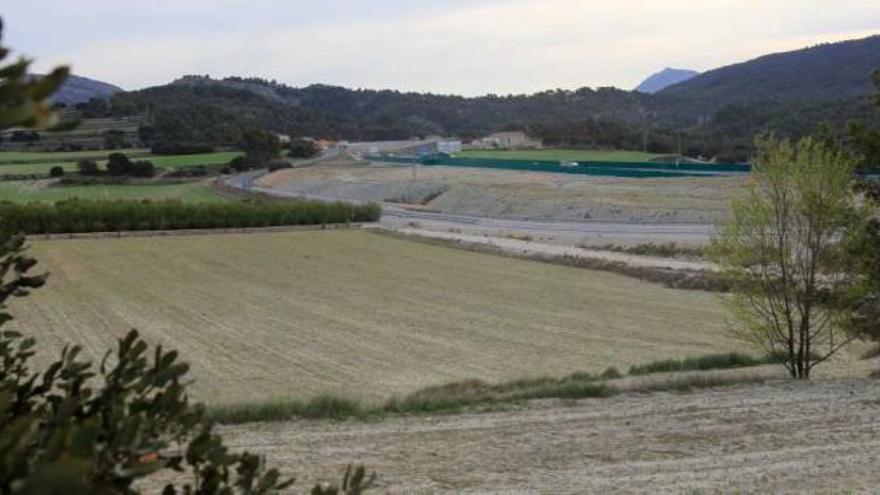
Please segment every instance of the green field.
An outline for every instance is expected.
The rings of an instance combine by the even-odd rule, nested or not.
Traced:
[[[150,199],[154,200],[177,199],[188,202],[219,201],[225,201],[223,197],[216,194],[206,185],[200,182],[190,182],[175,184],[101,185],[46,187],[45,181],[7,181],[0,183],[0,201],[23,202],[37,201],[42,202],[53,202],[72,198],[89,199]]]
[[[661,155],[635,151],[607,151],[585,150],[546,149],[542,150],[505,151],[501,150],[480,150],[464,151],[455,155],[456,157],[525,160],[571,161],[596,161],[619,162],[644,162]]]
[[[105,159],[110,151],[92,151],[60,152],[34,152],[4,151],[0,152],[0,165],[7,164],[42,163],[53,162],[57,163],[81,160],[82,159]],[[149,155],[149,150],[145,149],[124,149],[115,151],[124,153],[130,157]]]
[[[150,161],[158,168],[174,168],[203,165],[207,166],[228,164],[231,160],[239,156],[243,155],[243,152],[218,152],[205,154],[185,155],[151,156],[144,158]]]
[[[101,166],[105,165],[108,152],[92,152],[37,153],[0,152],[0,175],[35,174],[47,175],[53,166],[62,166],[66,172],[72,172],[76,170],[76,161],[82,159],[92,159],[97,161]],[[218,166],[227,164],[234,158],[241,155],[241,152],[220,152],[190,155],[177,155],[157,156],[144,153],[145,150],[134,150],[134,152],[124,151],[130,158],[135,158],[149,160],[158,168],[163,169],[202,165],[207,166]],[[2,157],[7,154],[9,158]]]

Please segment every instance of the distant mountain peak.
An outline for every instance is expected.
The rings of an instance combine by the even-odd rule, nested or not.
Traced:
[[[124,91],[120,87],[104,82],[80,76],[70,75],[52,97],[52,101],[69,105],[74,105],[87,102],[95,98],[101,98],[106,99],[111,97],[115,94]]]
[[[652,75],[635,88],[635,91],[652,94],[660,91],[668,87],[688,80],[700,74],[692,70],[684,69],[666,68],[661,71]]]

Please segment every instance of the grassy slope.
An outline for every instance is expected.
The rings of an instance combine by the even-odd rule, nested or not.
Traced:
[[[34,241],[32,251],[52,275],[48,286],[29,298],[12,302],[18,325],[59,348],[68,339],[83,343],[91,356],[98,358],[114,339],[133,327],[143,330],[149,340],[178,348],[194,366],[196,395],[220,403],[288,397],[307,397],[328,393],[374,400],[456,380],[476,378],[494,382],[539,375],[559,376],[576,371],[600,371],[608,366],[627,367],[647,360],[740,349],[723,335],[723,313],[714,295],[669,289],[610,274],[497,257],[391,239],[357,231],[343,231],[132,239]]]
[[[484,158],[538,160],[563,161],[602,161],[621,162],[634,161],[639,162],[649,160],[659,155],[634,151],[610,151],[576,150],[549,149],[543,150],[509,151],[479,150],[465,151],[456,155],[461,157]]]
[[[197,182],[189,182],[177,184],[119,185],[97,185],[79,186],[45,187],[43,181],[8,181],[0,183],[0,200],[4,201],[23,202],[35,201],[50,202],[73,198],[90,199],[151,199],[155,200],[170,199],[178,199],[189,202],[210,201],[223,201],[224,198],[214,193],[207,185]]]

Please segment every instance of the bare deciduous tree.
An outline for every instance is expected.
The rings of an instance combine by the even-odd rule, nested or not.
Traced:
[[[733,294],[725,299],[732,310],[735,334],[780,358],[793,378],[808,379],[812,369],[833,355],[852,339],[845,329],[847,306],[836,302],[848,284],[847,270],[842,269],[844,247],[838,242],[842,233],[863,215],[856,204],[852,188],[856,162],[847,155],[821,142],[808,138],[796,143],[768,136],[757,139],[757,154],[745,194],[732,202],[732,220],[718,230],[710,252],[733,287]]]

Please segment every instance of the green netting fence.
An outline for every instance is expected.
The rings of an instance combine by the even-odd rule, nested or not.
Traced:
[[[367,155],[366,159],[391,163],[445,166],[563,173],[602,176],[644,178],[685,177],[699,177],[750,173],[751,166],[747,164],[713,164],[642,162],[599,162],[589,161],[567,162],[540,160],[523,160],[451,157],[442,155],[410,156],[382,155]]]

